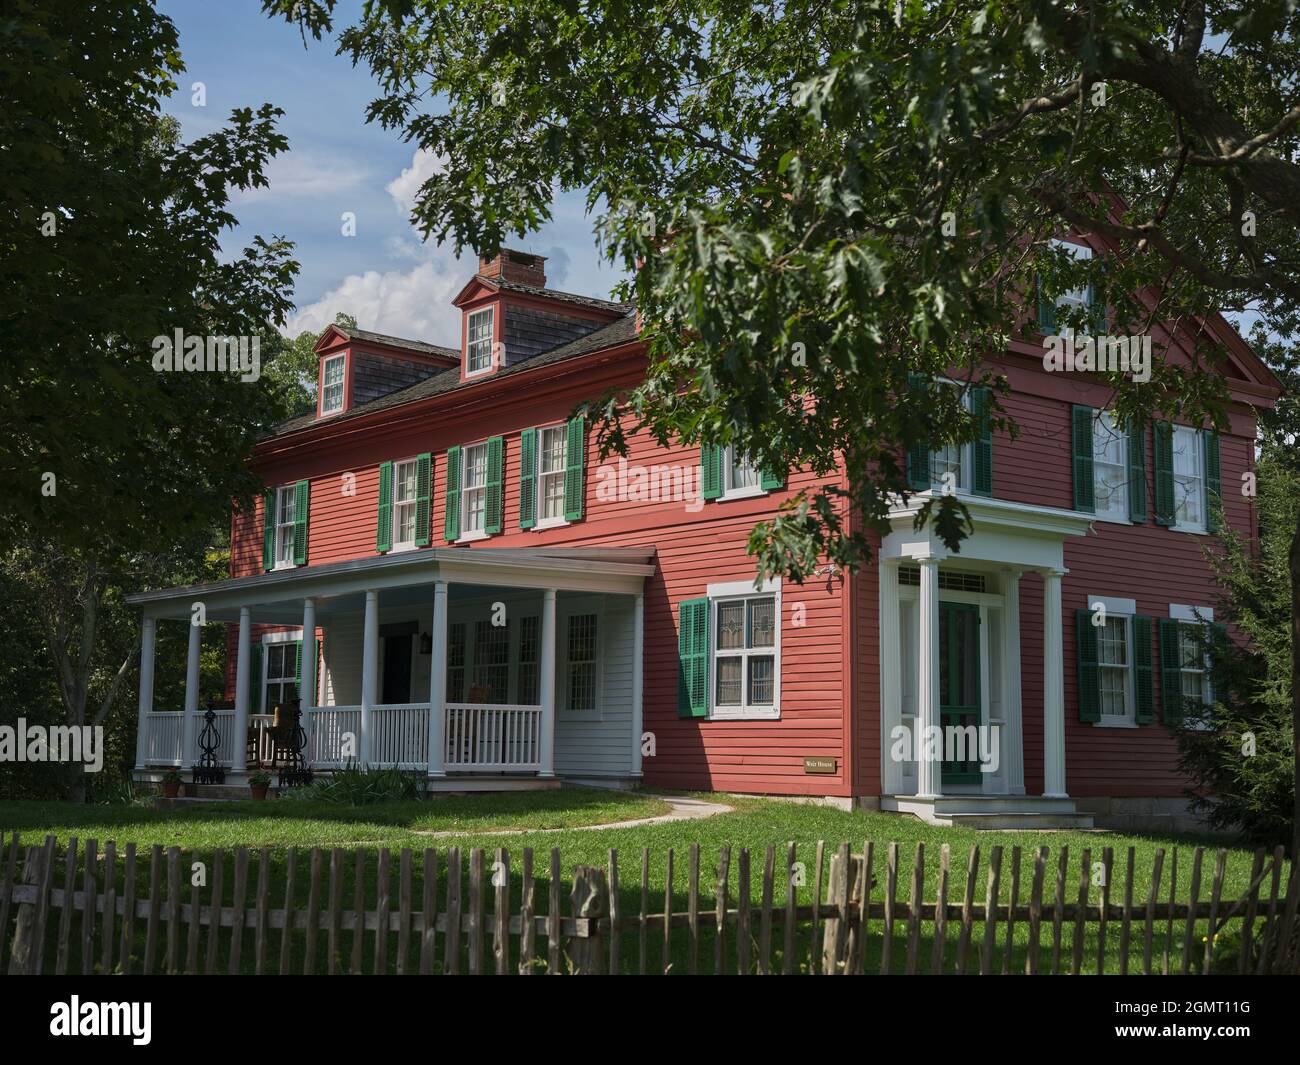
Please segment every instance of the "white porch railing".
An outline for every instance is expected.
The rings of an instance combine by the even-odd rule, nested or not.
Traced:
[[[371,709],[370,718],[373,741],[371,747],[373,765],[406,769],[426,768],[428,764],[428,742],[430,703],[386,704],[375,705]]]
[[[491,771],[512,771],[523,772],[540,770],[541,707],[533,705],[492,705],[449,703],[446,708],[446,724],[445,765],[448,770]]]
[[[182,766],[182,751],[185,721],[185,713],[177,711],[156,711],[146,713],[144,723],[146,737],[144,747],[146,765]]]
[[[325,768],[339,767],[347,763],[359,760],[361,736],[361,708],[357,706],[310,707],[304,714],[307,737],[307,758],[309,766]],[[344,756],[344,743],[347,736],[351,736],[350,755]]]

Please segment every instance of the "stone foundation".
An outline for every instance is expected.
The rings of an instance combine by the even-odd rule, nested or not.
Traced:
[[[1076,808],[1093,815],[1095,826],[1127,832],[1171,833],[1212,832],[1201,817],[1190,810],[1187,799],[1180,797],[1074,797]]]

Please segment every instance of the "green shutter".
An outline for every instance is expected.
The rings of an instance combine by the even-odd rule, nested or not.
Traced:
[[[384,553],[390,550],[391,546],[393,478],[393,462],[387,461],[380,464],[379,469],[376,544],[376,548],[379,553]]]
[[[310,482],[304,479],[297,482],[295,486],[295,510],[294,555],[295,565],[306,565],[308,553],[308,524],[310,500]]]
[[[456,541],[459,535],[459,513],[461,466],[461,446],[452,446],[447,451],[447,482],[445,500],[444,539],[448,542]]]
[[[564,507],[566,520],[572,521],[582,520],[584,512],[586,446],[585,419],[579,416],[569,420],[566,427],[566,468],[564,484]]]
[[[1135,688],[1135,721],[1140,725],[1155,723],[1153,680],[1153,618],[1136,615],[1132,620],[1133,632],[1133,653]]]
[[[1079,704],[1079,721],[1084,722],[1100,722],[1100,701],[1097,633],[1093,623],[1093,613],[1086,609],[1077,609],[1075,613],[1078,668],[1077,684]]]
[[[536,453],[537,439],[537,430],[533,428],[522,430],[520,446],[520,483],[519,526],[523,529],[535,528],[536,523],[537,483],[536,479],[537,457]]]
[[[992,393],[988,387],[979,387],[972,390],[971,397],[972,412],[978,426],[978,434],[973,445],[973,484],[972,491],[977,495],[992,496],[992,456],[991,423]]]
[[[1172,526],[1175,522],[1175,498],[1173,464],[1173,427],[1169,422],[1155,421],[1153,425],[1153,458],[1155,485],[1154,516],[1155,523],[1165,526]]]
[[[679,605],[679,679],[678,716],[700,718],[708,716],[709,616],[709,601],[706,597],[682,601]]]
[[[302,657],[303,640],[294,641],[295,665],[295,683],[298,689],[299,695],[301,698],[302,669],[303,655]]]
[[[1221,506],[1221,471],[1219,435],[1215,432],[1204,429],[1201,433],[1204,473],[1206,516],[1207,531],[1215,532],[1219,530],[1215,512],[1216,507]]]
[[[702,444],[700,450],[700,475],[701,497],[706,500],[717,500],[722,494],[722,448],[714,445]]]
[[[1093,408],[1075,404],[1072,408],[1072,432],[1073,504],[1076,511],[1091,513],[1095,511],[1094,449],[1093,439],[1095,412]]]
[[[485,532],[490,535],[502,533],[503,526],[503,437],[495,436],[487,440],[487,469],[485,491]]]
[[[430,453],[422,453],[416,458],[417,469],[415,546],[426,546],[430,543],[432,470],[432,458]]]
[[[1145,427],[1137,425],[1132,419],[1128,424],[1127,435],[1128,507],[1130,522],[1141,523],[1146,522],[1146,477],[1145,454]]]
[[[248,687],[248,712],[249,716],[261,713],[262,689],[262,646],[253,644],[250,648]]]
[[[1056,334],[1056,318],[1054,301],[1049,300],[1045,292],[1041,277],[1036,279],[1038,321],[1039,331],[1043,334]]]
[[[1211,703],[1216,700],[1219,687],[1218,680],[1228,666],[1227,657],[1231,650],[1226,624],[1219,622],[1211,622],[1210,627],[1211,638],[1210,653],[1210,675],[1208,689],[1208,699]]]
[[[1181,664],[1179,638],[1179,622],[1172,619],[1158,619],[1161,674],[1162,719],[1167,726],[1179,725],[1182,720]]]
[[[1107,333],[1108,326],[1106,292],[1099,282],[1089,286],[1089,305],[1091,325],[1094,337],[1101,337]]]
[[[263,494],[264,524],[264,544],[263,567],[264,571],[270,571],[274,565],[275,529],[275,514],[277,498],[276,490],[270,489]]]
[[[761,473],[761,487],[767,491],[778,490],[784,488],[786,480],[785,475],[779,471],[763,470]]]
[[[931,451],[928,441],[913,441],[907,445],[906,456],[906,470],[909,487],[917,491],[924,491],[933,487]],[[908,377],[908,391],[913,402],[919,402],[928,389],[926,376],[920,374],[910,373]]]

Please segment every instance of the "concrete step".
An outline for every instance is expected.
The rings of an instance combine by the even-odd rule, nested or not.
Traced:
[[[1094,828],[1092,815],[1078,812],[1047,813],[1002,811],[985,813],[955,813],[937,816],[934,822],[952,827],[982,830],[1089,830]]]
[[[1073,812],[1077,809],[1073,799],[1067,798],[1055,798],[1032,795],[955,795],[940,797],[932,801],[935,815],[951,813],[1022,812],[1030,810],[1040,812]]]

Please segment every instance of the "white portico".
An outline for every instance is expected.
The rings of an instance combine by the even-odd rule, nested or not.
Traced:
[[[205,625],[224,642],[227,625],[236,624],[234,698],[216,710],[217,758],[235,783],[253,768],[274,768],[277,738],[271,708],[299,695],[310,765],[327,770],[351,763],[424,771],[431,790],[545,785],[562,777],[634,780],[641,775],[640,757],[644,580],[656,571],[652,549],[489,549],[433,548],[357,560],[281,570],[211,584],[137,593],[127,599],[143,613],[137,778],[153,779],[169,767],[187,773],[197,761],[204,709],[199,704],[199,665]],[[154,647],[159,623],[189,627],[184,707],[154,706]]]
[[[973,520],[973,532],[954,553],[941,542],[931,522],[917,532],[912,523],[929,494],[923,492],[890,511],[892,530],[882,541],[879,560],[881,681],[882,809],[913,813],[933,823],[993,827],[997,824],[1037,827],[1084,823],[1066,792],[1061,578],[1065,575],[1064,545],[1067,538],[1087,534],[1092,515],[963,494]],[[1025,577],[1043,582],[1042,697],[1038,705],[1025,705],[1022,695],[1020,590]],[[1023,726],[1027,716],[1042,721],[1044,784],[1041,796],[1025,796]]]

